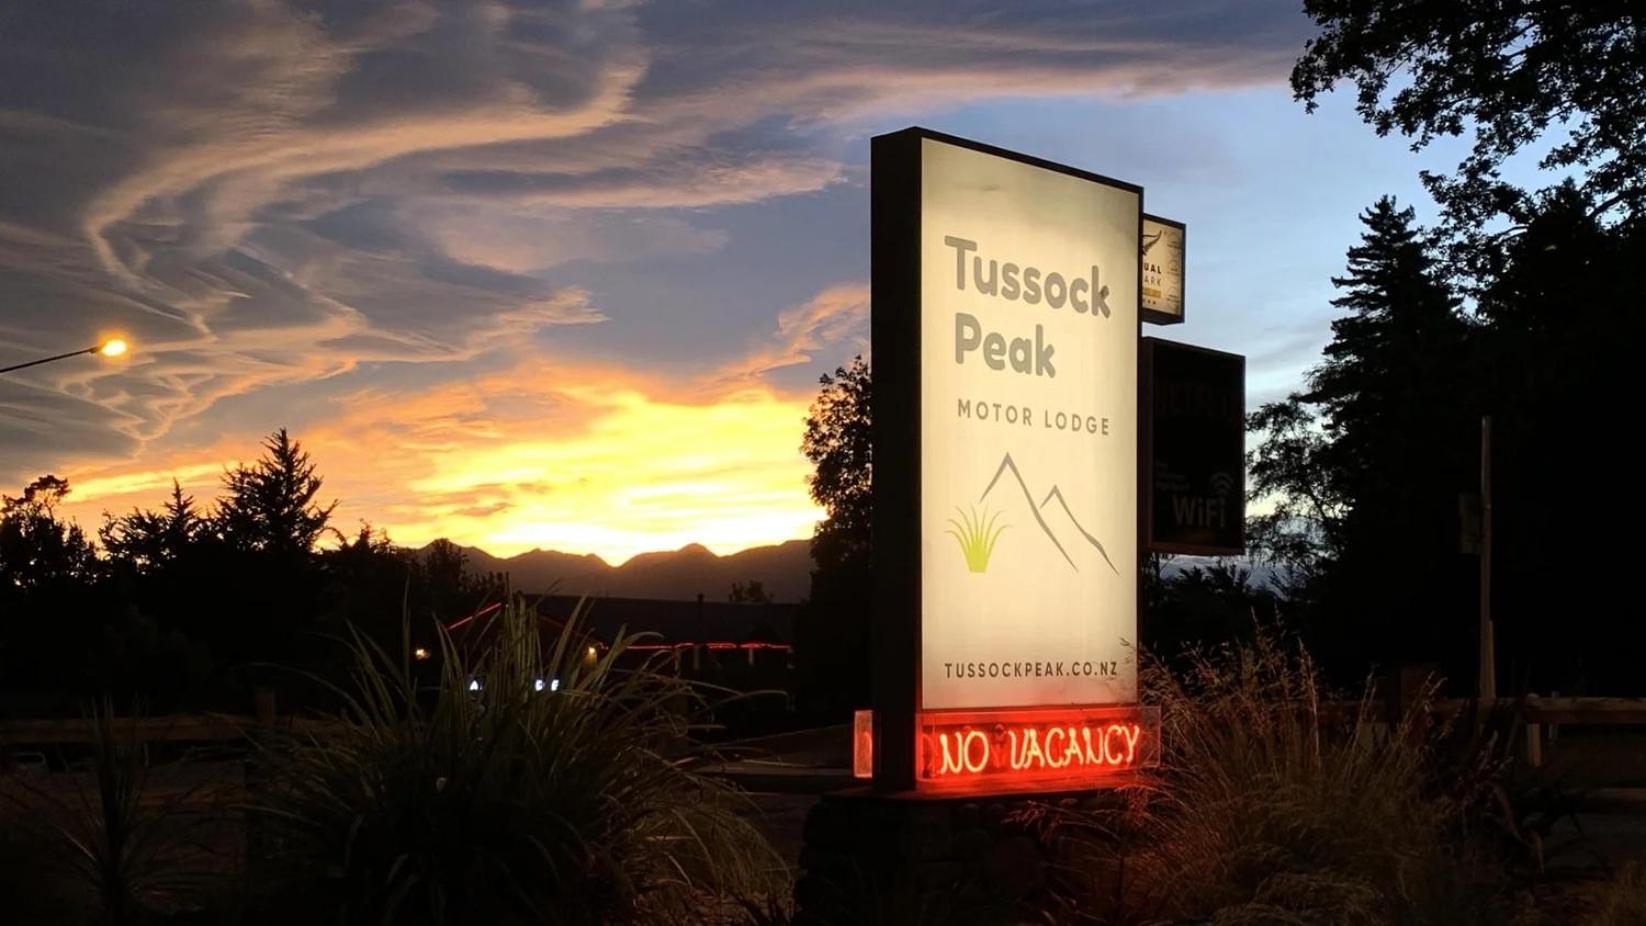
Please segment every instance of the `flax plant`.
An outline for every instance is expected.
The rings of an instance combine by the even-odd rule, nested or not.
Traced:
[[[771,889],[784,866],[749,819],[746,801],[733,787],[700,772],[709,755],[694,740],[706,693],[649,662],[634,664],[629,635],[603,647],[583,630],[584,603],[562,627],[545,630],[534,612],[514,602],[455,637],[440,631],[437,677],[421,680],[407,652],[392,654],[358,633],[350,641],[355,663],[344,710],[327,724],[268,748],[268,785],[253,811],[266,828],[272,858],[287,897],[337,923],[686,922]]]
[[[202,787],[159,786],[152,778],[146,746],[138,739],[136,717],[117,718],[110,700],[95,703],[85,718],[91,757],[86,771],[69,773],[36,783],[20,779],[0,789],[0,823],[6,826],[13,849],[32,848],[32,857],[15,860],[32,872],[27,894],[54,905],[50,922],[126,926],[201,908],[221,882],[220,866],[205,842],[218,805],[215,795]],[[14,914],[28,907],[23,898],[3,902]]]

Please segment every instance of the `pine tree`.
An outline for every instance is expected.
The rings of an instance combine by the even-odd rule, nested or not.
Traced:
[[[220,503],[216,519],[217,528],[225,540],[239,549],[287,553],[308,553],[329,529],[328,522],[337,502],[322,507],[314,502],[323,482],[306,452],[282,427],[263,442],[264,454],[254,465],[238,465],[223,475],[227,495]]]
[[[1333,339],[1325,349],[1325,361],[1311,372],[1303,401],[1319,408],[1328,440],[1322,461],[1338,494],[1363,515],[1370,505],[1388,505],[1411,484],[1411,478],[1433,468],[1436,439],[1450,440],[1462,436],[1447,432],[1463,423],[1456,403],[1465,368],[1464,346],[1468,328],[1458,310],[1458,301],[1440,276],[1429,248],[1415,227],[1413,209],[1400,209],[1392,198],[1384,197],[1360,217],[1366,227],[1361,243],[1348,250],[1348,275],[1332,279],[1342,292],[1331,304],[1349,313],[1332,322]]]
[[[174,478],[172,492],[161,511],[134,508],[130,514],[118,517],[108,516],[98,534],[105,549],[114,561],[126,563],[140,570],[151,569],[180,559],[207,529],[208,523],[196,506],[194,498],[183,493],[179,483]]]
[[[1332,280],[1341,293],[1331,304],[1347,313],[1335,321],[1324,361],[1308,374],[1307,389],[1253,413],[1250,426],[1264,434],[1251,460],[1253,489],[1281,499],[1275,514],[1254,524],[1254,534],[1279,554],[1309,563],[1307,596],[1318,601],[1335,640],[1321,644],[1340,653],[1405,660],[1461,660],[1466,650],[1456,638],[1467,626],[1468,605],[1457,543],[1458,494],[1471,488],[1478,434],[1467,388],[1471,329],[1414,221],[1414,213],[1386,197],[1362,214],[1363,239],[1349,250],[1347,274]]]

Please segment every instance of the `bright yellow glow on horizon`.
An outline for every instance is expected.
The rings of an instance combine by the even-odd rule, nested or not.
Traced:
[[[765,384],[722,386],[649,378],[626,369],[533,362],[508,371],[408,392],[369,392],[345,397],[331,414],[292,430],[325,479],[318,502],[340,501],[331,523],[351,538],[363,521],[387,532],[395,543],[415,548],[442,537],[504,557],[539,548],[580,555],[593,553],[615,566],[638,554],[700,544],[720,555],[809,536],[824,513],[810,500],[805,482],[811,467],[799,451],[811,391],[785,393]],[[219,496],[223,470],[253,458],[266,430],[221,435],[212,446],[147,454],[125,465],[66,471],[73,487],[62,512],[92,530],[104,513],[162,506],[175,475],[203,510]]]
[[[128,345],[126,341],[120,338],[112,338],[103,342],[98,349],[98,352],[105,357],[117,357],[125,354],[128,349]]]
[[[805,482],[810,467],[798,451],[807,401],[786,399],[764,390],[746,390],[699,405],[660,397],[627,384],[615,389],[582,381],[556,390],[555,403],[570,413],[572,427],[562,431],[551,422],[487,422],[494,434],[479,438],[470,452],[429,452],[424,473],[406,484],[420,501],[415,519],[385,518],[399,541],[421,544],[441,535],[504,556],[539,547],[573,553],[594,553],[615,564],[641,553],[699,543],[720,554],[809,535],[822,514],[807,496]]]

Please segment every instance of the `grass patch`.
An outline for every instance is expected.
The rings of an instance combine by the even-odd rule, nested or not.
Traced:
[[[1369,685],[1352,711],[1329,711],[1316,666],[1299,644],[1262,629],[1254,642],[1194,655],[1185,668],[1147,665],[1143,675],[1144,701],[1162,706],[1164,757],[1157,777],[1117,796],[1104,808],[1056,814],[1054,822],[1074,835],[1064,918],[1121,923],[1189,921],[1224,924],[1321,923],[1347,924],[1499,923],[1511,920],[1515,901],[1503,868],[1470,834],[1469,820],[1479,797],[1468,782],[1480,779],[1439,759],[1448,730],[1430,719],[1431,688],[1388,724]]]

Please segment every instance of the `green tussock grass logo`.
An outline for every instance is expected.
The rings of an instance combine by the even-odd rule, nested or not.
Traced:
[[[999,535],[1010,525],[998,524],[999,512],[991,515],[985,510],[981,517],[974,507],[970,512],[956,507],[958,518],[949,518],[950,529],[944,532],[957,539],[969,570],[974,573],[985,573]]]

